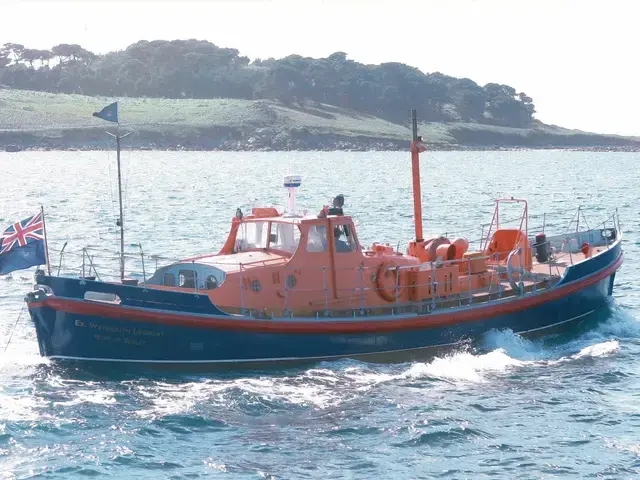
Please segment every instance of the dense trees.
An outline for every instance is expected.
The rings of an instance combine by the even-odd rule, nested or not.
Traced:
[[[272,99],[303,108],[309,101],[347,107],[394,121],[404,122],[409,108],[419,108],[422,118],[432,121],[467,121],[523,127],[531,123],[535,111],[532,99],[509,86],[491,83],[482,87],[467,78],[454,78],[437,72],[426,74],[413,67],[393,62],[376,65],[367,65],[350,60],[345,52],[336,52],[325,58],[311,58],[293,55],[282,58],[250,61],[235,49],[218,47],[208,41],[188,40],[138,42],[121,51],[98,56],[76,44],[60,44],[49,50],[31,49],[19,44],[9,43],[0,48],[0,84],[15,88],[90,95],[163,97],[172,98],[217,98]]]

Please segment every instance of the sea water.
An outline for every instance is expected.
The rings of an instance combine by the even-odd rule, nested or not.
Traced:
[[[493,211],[493,198],[514,196],[529,199],[530,233],[535,235],[544,221],[547,233],[569,231],[578,206],[584,206],[579,227],[598,225],[618,208],[624,236],[625,264],[616,276],[614,296],[608,310],[585,325],[563,334],[528,341],[507,330],[489,332],[479,343],[412,362],[381,365],[348,359],[274,370],[226,371],[204,374],[184,372],[122,372],[112,368],[61,367],[39,356],[35,333],[22,301],[32,284],[33,269],[0,277],[0,478],[80,478],[87,477],[148,478],[364,478],[636,478],[640,473],[640,308],[639,231],[640,179],[638,154],[549,151],[427,152],[421,155],[424,234],[465,235],[470,241],[479,238]],[[292,172],[304,176],[297,198],[299,208],[314,214],[339,193],[345,194],[345,212],[355,218],[360,243],[389,242],[403,249],[414,234],[409,155],[404,153],[301,152],[296,153],[122,152],[126,252],[180,258],[219,250],[237,207],[248,213],[253,205],[283,205],[286,201],[281,177]],[[118,228],[117,178],[114,152],[0,152],[0,228],[27,217],[44,207],[53,269],[81,272],[83,246],[107,253],[94,258],[98,272],[117,272]]]

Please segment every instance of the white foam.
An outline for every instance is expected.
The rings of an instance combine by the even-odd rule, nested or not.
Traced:
[[[356,362],[337,362],[333,368],[313,368],[292,376],[278,377],[268,376],[227,380],[206,379],[201,381],[180,384],[160,383],[150,386],[132,382],[132,388],[152,403],[148,408],[137,410],[137,414],[144,417],[152,417],[189,412],[199,404],[217,404],[228,407],[230,398],[236,398],[239,391],[250,397],[245,399],[248,403],[281,402],[323,409],[363,395],[367,391],[384,383],[425,378],[445,382],[448,389],[452,384],[460,386],[488,381],[497,375],[521,368],[545,368],[587,357],[599,357],[613,353],[619,348],[619,343],[614,340],[584,346],[577,353],[573,351],[555,359],[551,358],[552,352],[544,349],[540,344],[524,339],[510,331],[491,332],[485,343],[495,348],[487,353],[456,352],[427,362],[413,363],[402,369]]]
[[[635,338],[640,337],[640,322],[634,317],[618,309],[617,312],[604,322],[598,325],[593,334],[598,335],[601,337],[628,337]]]
[[[510,328],[503,330],[492,330],[486,334],[483,340],[483,348],[487,350],[502,349],[510,356],[522,360],[539,360],[545,358],[547,353],[541,346],[541,345],[514,333]]]
[[[47,365],[52,362],[46,357],[42,357],[38,354],[24,354],[11,352],[11,346],[6,352],[0,354],[0,370],[7,370],[9,373],[14,374],[16,369],[15,367],[22,366],[30,366]]]
[[[635,444],[633,443],[629,444],[625,444],[618,440],[605,438],[604,440],[606,447],[612,448],[623,451],[627,451],[636,455],[640,457],[640,444]]]
[[[577,353],[567,352],[558,358],[553,358],[553,351],[544,349],[542,344],[525,339],[509,330],[491,332],[485,337],[484,347],[492,350],[487,353],[481,354],[474,354],[467,352],[460,352],[442,357],[438,357],[427,363],[414,363],[397,378],[415,378],[432,377],[452,382],[484,382],[490,375],[504,373],[516,368],[539,367],[550,367],[555,365],[588,357],[601,357],[615,353],[619,348],[619,340],[610,340],[589,345],[582,347]]]
[[[116,404],[115,392],[107,390],[88,390],[80,390],[73,393],[74,397],[70,400],[61,402],[54,402],[54,405],[67,406],[80,405],[78,404],[89,403],[103,405]]]
[[[9,421],[33,421],[42,420],[46,418],[54,418],[49,414],[45,413],[49,403],[39,397],[33,396],[30,392],[27,394],[7,394],[0,391],[0,420],[4,422]]]
[[[619,341],[615,340],[605,342],[596,344],[585,347],[576,354],[572,356],[573,359],[577,359],[587,357],[598,357],[605,356],[611,354],[619,349]]]

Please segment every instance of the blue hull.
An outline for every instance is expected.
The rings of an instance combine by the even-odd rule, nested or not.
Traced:
[[[611,295],[616,271],[622,262],[622,247],[617,243],[604,253],[568,269],[562,281],[551,289],[498,301],[482,307],[477,305],[440,312],[395,315],[382,319],[376,317],[313,319],[276,319],[252,323],[251,319],[225,314],[211,304],[206,296],[147,290],[142,288],[44,276],[38,282],[50,285],[56,297],[68,303],[55,304],[41,299],[31,299],[29,308],[36,329],[41,355],[54,358],[147,363],[234,363],[325,359],[340,357],[370,357],[374,360],[377,355],[454,345],[479,336],[492,329],[511,329],[515,332],[527,334],[540,333],[584,319],[607,304],[607,297]],[[85,290],[98,289],[116,291],[122,300],[122,306],[96,307],[94,303],[83,300]],[[199,319],[197,323],[182,320],[186,318]],[[229,322],[238,324],[238,328],[229,327]]]

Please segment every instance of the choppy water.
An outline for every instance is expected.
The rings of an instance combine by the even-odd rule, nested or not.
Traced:
[[[511,195],[529,198],[533,226],[546,210],[548,224],[567,224],[579,203],[589,208],[586,219],[595,225],[618,206],[625,236],[626,262],[616,279],[615,296],[608,314],[569,334],[529,342],[508,331],[492,332],[474,349],[428,358],[423,362],[381,365],[352,361],[331,362],[284,370],[216,373],[200,375],[161,372],[141,374],[61,368],[40,358],[32,326],[23,312],[6,352],[2,353],[22,308],[22,297],[31,284],[31,270],[0,277],[0,478],[73,478],[111,476],[122,478],[572,478],[636,478],[640,472],[640,351],[639,248],[640,155],[558,152],[449,153],[423,154],[423,182],[425,229],[433,233],[472,229],[468,238],[480,237],[478,224],[490,221],[491,196]],[[360,241],[406,242],[412,235],[408,155],[400,153],[214,153],[124,152],[127,244],[141,243],[146,252],[178,257],[213,251],[222,244],[234,209],[257,203],[284,203],[280,177],[289,171],[305,175],[298,202],[315,210],[337,193],[345,193],[347,211],[358,219]],[[45,206],[50,247],[58,250],[66,240],[70,252],[92,243],[117,251],[114,155],[104,152],[0,153],[0,225],[6,225]],[[81,262],[68,257],[67,268]]]

